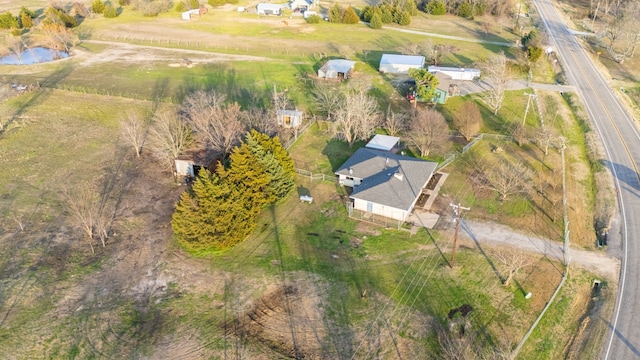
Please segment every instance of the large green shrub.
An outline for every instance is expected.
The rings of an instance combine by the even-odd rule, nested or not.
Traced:
[[[427,5],[427,12],[433,15],[445,15],[446,13],[446,8],[444,3],[438,0],[431,0]]]
[[[374,13],[369,23],[371,28],[374,29],[381,29],[383,25],[379,14],[378,13]]]
[[[343,21],[344,15],[344,11],[336,2],[329,10],[328,17],[330,22],[335,23],[342,23]]]
[[[457,10],[458,16],[465,18],[472,18],[473,16],[472,8],[470,4],[466,2],[463,2],[458,5]]]
[[[306,22],[310,24],[317,24],[321,22],[322,21],[322,17],[316,14],[315,14],[307,17]]]
[[[113,5],[109,4],[107,5],[106,5],[103,13],[105,18],[114,18],[118,16],[118,11]]]
[[[9,12],[7,12],[3,14],[0,14],[0,28],[3,29],[19,28],[19,23],[18,19]]]
[[[355,24],[359,23],[360,20],[358,16],[353,7],[349,6],[344,12],[343,23],[350,24]]]
[[[103,13],[105,9],[105,3],[100,0],[94,0],[92,3],[91,7],[91,11],[96,14],[103,14]]]

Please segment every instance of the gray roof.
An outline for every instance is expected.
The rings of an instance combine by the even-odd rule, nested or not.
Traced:
[[[424,56],[405,55],[391,54],[383,54],[380,61],[381,64],[396,64],[409,65],[420,66],[420,67],[424,64],[425,58]]]
[[[364,200],[408,211],[421,193],[436,168],[437,163],[419,159],[366,148],[359,148],[335,173],[362,179],[362,183],[354,188],[351,198]],[[395,176],[397,172],[402,179]]]
[[[303,114],[303,112],[302,111],[294,110],[277,110],[277,115],[290,116],[302,116]]]
[[[328,71],[333,70],[340,73],[345,73],[350,72],[348,71],[355,67],[355,61],[352,61],[344,59],[335,59],[331,60],[328,60],[323,67],[325,71]]]

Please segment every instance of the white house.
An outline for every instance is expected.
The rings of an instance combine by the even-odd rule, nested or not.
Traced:
[[[258,14],[263,15],[280,15],[283,7],[287,5],[283,4],[276,4],[264,3],[260,3],[256,6],[257,12]]]
[[[347,79],[352,73],[356,62],[352,61],[343,59],[332,59],[334,60],[329,60],[322,66],[318,70],[318,77],[328,79]]]
[[[302,111],[294,110],[277,110],[276,114],[277,116],[277,124],[284,127],[291,128],[301,126],[304,114]]]
[[[312,1],[308,0],[291,0],[289,3],[289,8],[290,6],[291,10],[297,13],[303,13],[308,10],[312,8],[313,4]]]
[[[350,198],[353,209],[402,221],[406,221],[436,168],[437,163],[364,147],[357,150],[335,173],[338,177],[341,185],[353,188]]]
[[[428,66],[428,71],[435,74],[440,73],[444,74],[448,76],[453,80],[462,80],[471,81],[475,79],[480,77],[481,73],[480,69],[468,68],[446,67],[432,66]]]
[[[379,71],[382,73],[403,74],[407,74],[409,69],[415,68],[418,69],[424,68],[425,59],[424,56],[396,55],[398,54],[383,54],[380,62]]]

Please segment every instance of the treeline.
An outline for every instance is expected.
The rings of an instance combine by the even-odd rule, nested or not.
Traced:
[[[515,0],[428,0],[420,3],[419,8],[427,13],[434,15],[443,15],[448,14],[460,16],[466,18],[488,14],[495,16],[502,16],[507,14],[515,8]]]
[[[172,226],[177,242],[189,251],[196,252],[224,250],[244,240],[255,228],[256,220],[262,209],[283,199],[295,189],[294,178],[295,174],[293,161],[277,137],[271,137],[253,130],[247,134],[243,143],[232,151],[227,166],[218,163],[215,173],[205,170],[201,171],[193,186],[181,196],[172,219]]]

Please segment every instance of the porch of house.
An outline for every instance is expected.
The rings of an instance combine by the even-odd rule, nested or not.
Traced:
[[[434,228],[438,221],[440,216],[436,213],[429,211],[449,173],[443,173],[439,172],[434,174],[423,190],[413,210],[405,222],[364,211],[353,209],[352,204],[348,204],[349,216],[355,219],[368,222],[390,228],[402,229],[407,227],[406,225],[411,224],[410,228],[411,233],[415,234],[420,227],[430,228]],[[348,195],[352,189],[346,187]]]

